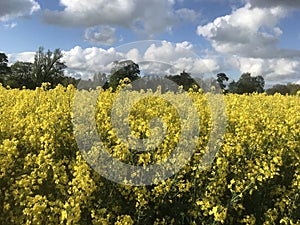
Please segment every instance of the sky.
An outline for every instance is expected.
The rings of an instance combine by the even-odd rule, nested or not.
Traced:
[[[206,73],[216,76],[217,73],[224,72],[232,79],[237,80],[242,73],[247,72],[254,76],[260,75],[264,77],[267,86],[279,83],[283,84],[289,82],[300,83],[300,1],[296,0],[147,0],[55,0],[48,1],[33,0],[0,0],[0,52],[4,52],[9,58],[9,64],[19,61],[32,61],[35,53],[41,46],[52,51],[57,48],[61,49],[64,55],[63,60],[68,67],[67,71],[68,75],[86,78],[97,72],[109,73],[115,62],[130,59],[137,63],[148,62],[160,62],[153,65],[152,69],[165,68],[161,64],[168,64],[181,71],[185,70],[195,76]]]

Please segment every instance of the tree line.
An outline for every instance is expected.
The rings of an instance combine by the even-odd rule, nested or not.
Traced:
[[[45,52],[43,47],[40,47],[36,53],[34,57],[34,63],[28,62],[18,61],[10,66],[8,64],[8,56],[4,53],[0,53],[0,81],[4,87],[17,88],[21,89],[25,87],[29,89],[34,89],[41,86],[42,84],[47,82],[50,83],[52,88],[53,88],[59,84],[65,85],[66,86],[70,84],[76,85],[79,81],[74,78],[66,76],[65,75],[64,71],[67,67],[62,60],[63,55],[60,49],[55,49],[53,52],[49,50]]]
[[[6,54],[0,52],[0,82],[4,87],[17,88],[21,89],[25,87],[29,89],[34,89],[46,82],[50,83],[52,88],[60,84],[67,86],[71,84],[81,89],[95,89],[98,85],[106,89],[111,88],[114,92],[122,79],[127,78],[132,82],[134,81],[134,88],[139,89],[145,88],[155,90],[160,85],[163,91],[174,91],[178,90],[178,86],[182,86],[184,90],[203,88],[209,89],[213,86],[220,88],[224,94],[231,93],[240,94],[257,92],[261,93],[265,92],[270,95],[277,93],[285,95],[295,95],[300,89],[300,85],[289,83],[285,85],[281,84],[277,84],[268,89],[264,90],[265,82],[263,76],[253,76],[249,73],[243,73],[237,81],[230,81],[229,77],[224,73],[218,73],[215,79],[210,80],[209,82],[205,81],[200,78],[192,78],[190,73],[184,71],[177,75],[169,75],[164,77],[152,76],[141,76],[139,65],[130,60],[121,61],[121,62],[116,61],[109,75],[100,72],[94,74],[92,79],[86,80],[78,79],[65,75],[66,64],[62,60],[63,55],[60,49],[55,49],[53,52],[49,50],[45,51],[43,47],[40,47],[34,57],[34,63],[18,61],[9,66],[8,62],[8,58]]]

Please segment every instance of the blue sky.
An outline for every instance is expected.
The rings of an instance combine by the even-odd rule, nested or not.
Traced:
[[[190,71],[194,74],[226,72],[229,76],[236,80],[242,72],[249,72],[253,75],[263,75],[268,85],[277,83],[300,82],[300,25],[300,1],[290,0],[180,0],[74,0],[53,0],[49,1],[31,0],[0,0],[0,51],[7,54],[11,63],[17,60],[26,61],[32,61],[34,53],[40,46],[52,50],[59,48],[63,51],[69,74],[76,74],[85,77],[98,71],[109,72],[114,60],[131,59],[137,62],[148,60],[167,62],[182,70]],[[162,40],[152,42],[142,40]]]

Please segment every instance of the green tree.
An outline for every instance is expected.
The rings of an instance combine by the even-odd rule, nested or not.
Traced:
[[[0,74],[5,74],[10,72],[10,68],[8,66],[8,58],[6,54],[1,52],[0,53]]]
[[[231,93],[238,93],[238,87],[237,82],[233,81],[229,83],[228,88],[228,92]]]
[[[12,65],[11,68],[11,74],[8,81],[10,86],[14,88],[21,88],[24,86],[27,88],[32,89],[36,88],[33,80],[33,63],[27,62],[18,61]]]
[[[179,86],[183,86],[183,89],[186,91],[190,89],[190,88],[197,87],[199,88],[199,86],[195,80],[191,77],[190,73],[184,71],[179,74],[181,75],[170,76],[166,76],[166,78],[174,82]],[[177,87],[176,88],[177,90]]]
[[[279,93],[283,95],[289,94],[287,95],[296,95],[299,90],[300,90],[300,86],[299,84],[289,83],[285,85],[283,84],[277,84],[266,90],[267,94],[272,95],[276,93]]]
[[[52,87],[54,87],[58,84],[61,83],[64,78],[64,70],[66,67],[65,63],[61,61],[63,56],[61,50],[59,49],[55,49],[54,52],[50,51],[44,52],[44,48],[40,47],[35,56],[33,66],[33,81],[35,82],[36,86],[40,86],[44,82],[50,82]]]
[[[10,67],[8,65],[8,58],[6,54],[2,52],[0,52],[0,82],[3,83],[5,82],[6,78],[7,75],[10,74],[11,70],[10,72]]]
[[[289,90],[287,86],[282,84],[277,84],[275,85],[270,88],[266,90],[266,93],[269,95],[274,95],[275,93],[279,93],[283,95],[289,94]]]
[[[263,77],[260,75],[258,77],[257,75],[254,79],[254,81],[256,88],[256,92],[261,93],[265,92],[264,91],[265,82]]]
[[[234,81],[229,84],[229,92],[232,93],[242,94],[245,93],[251,93],[256,92],[260,93],[264,92],[264,88],[265,82],[263,77],[261,76],[252,77],[250,73],[243,73],[237,82]]]
[[[226,88],[226,84],[223,82],[227,82],[229,80],[228,76],[224,73],[218,73],[217,76],[217,81],[219,85],[219,86],[224,93],[225,93],[228,91],[224,88]]]
[[[117,88],[117,85],[118,87],[120,81],[125,78],[129,78],[131,82],[132,81],[137,80],[139,77],[140,72],[139,67],[139,65],[135,63],[131,60],[125,60],[127,61],[123,61],[119,62],[117,61],[116,60],[115,65],[111,71],[111,74],[109,78],[109,86],[113,88],[114,92]]]
[[[292,95],[296,95],[299,90],[300,90],[300,85],[298,84],[293,83],[289,83],[288,82],[287,87],[289,90],[289,94]]]
[[[61,82],[62,85],[66,87],[69,85],[73,85],[73,86],[77,87],[80,81],[80,80],[73,77],[65,76]]]

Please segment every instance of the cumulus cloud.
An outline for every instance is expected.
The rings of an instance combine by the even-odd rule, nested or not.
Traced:
[[[141,32],[151,37],[155,34],[170,30],[173,25],[180,19],[185,20],[193,20],[197,17],[197,13],[190,9],[180,9],[176,11],[174,8],[175,1],[169,0],[141,0],[137,1],[127,0],[84,0],[78,1],[64,0],[60,0],[60,4],[65,7],[63,11],[52,11],[48,10],[44,12],[44,19],[47,23],[65,26],[77,26],[92,27],[100,25],[118,26],[127,28],[137,32]]]
[[[68,51],[64,51],[64,57],[63,59],[68,67],[69,74],[79,74],[86,78],[87,77],[97,72],[101,72],[110,73],[115,61],[132,60],[140,65],[141,70],[146,74],[156,74],[160,71],[159,75],[164,74],[164,75],[178,73],[184,71],[191,72],[193,76],[201,75],[204,73],[211,73],[220,69],[217,59],[205,57],[203,58],[197,57],[193,52],[193,47],[191,43],[187,42],[178,43],[174,44],[170,42],[164,41],[163,42],[150,44],[144,49],[137,47],[134,44],[125,50],[123,50],[116,48],[110,48],[106,50],[102,48],[96,48],[96,47],[84,49],[78,46],[75,47]]]
[[[251,58],[243,57],[233,56],[229,58],[228,57],[227,62],[229,67],[237,69],[242,73],[247,72],[251,73],[251,75],[255,76],[262,75],[265,79],[266,83],[271,84],[287,82],[297,82],[300,78],[300,63],[298,59],[282,58],[265,59],[261,58]]]
[[[162,41],[161,45],[155,44],[154,43],[150,45],[148,49],[145,51],[144,58],[146,60],[154,61],[159,59],[164,62],[169,63],[179,58],[188,57],[192,56],[191,55],[191,50],[194,46],[192,44],[186,41],[181,43],[177,43],[174,45],[173,43],[166,41]]]
[[[143,59],[140,52],[138,48],[133,48],[131,49],[125,54],[125,58],[128,59],[133,60],[131,61],[138,62],[143,61]]]
[[[279,26],[279,21],[289,15],[289,6],[300,4],[293,1],[283,1],[251,0],[242,7],[233,10],[231,14],[219,17],[207,24],[198,26],[197,31],[198,35],[202,36],[208,40],[216,52],[224,56],[228,61],[228,67],[236,68],[242,72],[249,72],[253,75],[263,75],[267,81],[274,82],[277,80],[279,82],[285,79],[295,80],[299,80],[299,76],[298,72],[300,68],[299,62],[300,54],[300,50],[278,48],[277,45],[283,32]]]
[[[89,42],[94,44],[101,45],[111,45],[116,41],[115,36],[116,29],[112,27],[108,26],[99,26],[101,27],[96,27],[88,28],[85,30],[84,39]]]
[[[144,30],[149,33],[161,32],[167,27],[172,24],[173,18],[172,8],[173,2],[166,0],[156,0],[152,1],[142,0],[138,1],[124,0],[115,0],[111,1],[105,0],[84,0],[80,1],[60,0],[61,5],[65,6],[64,11],[46,11],[44,15],[44,20],[49,23],[67,26],[86,26],[88,27],[100,25],[116,25],[126,27],[130,29]]]
[[[83,49],[79,46],[77,46],[68,51],[63,51],[63,56],[64,54],[63,60],[68,67],[68,71],[75,73],[80,73],[86,76],[98,72],[102,72],[109,73],[113,65],[114,61],[118,61],[124,58],[123,54],[116,51],[115,48],[110,48],[106,50],[104,49],[95,47]]]
[[[12,64],[18,61],[28,62],[32,62],[32,63],[34,62],[34,58],[35,52],[24,52],[20,53],[12,54],[7,54],[9,63]]]
[[[300,56],[300,51],[284,49],[277,49],[277,43],[282,32],[278,25],[279,20],[283,18],[287,15],[287,10],[279,7],[271,8],[252,8],[250,4],[246,4],[244,7],[234,10],[232,14],[216,18],[214,21],[202,26],[198,26],[197,31],[198,34],[208,39],[216,51],[225,54],[229,54],[238,55],[244,57],[264,58],[283,57],[295,57]]]
[[[162,41],[160,45],[155,44],[151,44],[144,54],[143,59],[146,61],[159,61],[164,64],[169,64],[173,66],[179,72],[184,70],[191,73],[195,76],[203,75],[205,73],[210,73],[218,71],[220,69],[217,58],[211,57],[201,57],[197,56],[193,50],[194,46],[189,42],[186,41],[179,43],[174,44],[170,42],[166,41]]]
[[[0,22],[7,21],[17,17],[25,16],[29,16],[40,9],[40,6],[37,1],[31,0],[12,0],[6,1],[2,0],[4,1],[0,1]]]

